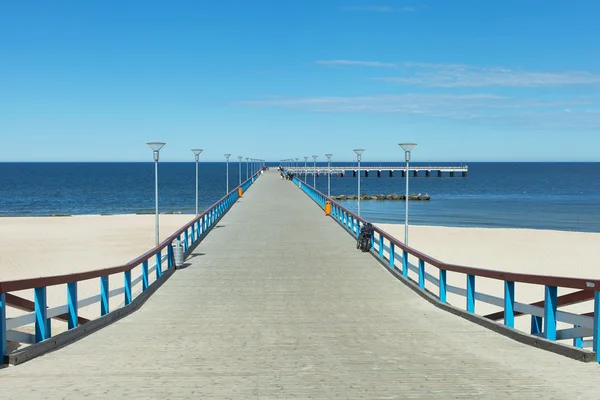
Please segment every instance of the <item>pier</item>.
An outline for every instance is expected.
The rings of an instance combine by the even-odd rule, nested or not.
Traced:
[[[344,177],[350,171],[355,178],[359,172],[366,177],[372,175],[379,177],[387,175],[392,178],[396,172],[400,172],[402,177],[406,176],[407,171],[406,167],[400,166],[361,166],[360,171],[357,166],[333,166],[330,168],[326,166],[308,167],[301,167],[287,166],[281,167],[287,171],[294,174],[307,175],[312,175],[316,174],[317,176],[329,174]],[[458,176],[463,177],[468,177],[468,166],[409,166],[408,170],[411,177],[417,177],[421,176],[430,177],[441,177],[445,176],[454,177]]]
[[[356,251],[356,235],[366,222],[296,177],[293,182],[280,180],[277,170],[252,177],[151,251],[124,265],[73,275],[0,282],[0,345],[7,368],[0,369],[0,386],[4,399],[76,398],[227,398],[250,399],[285,398],[448,398],[471,399],[494,398],[598,398],[600,326],[600,281],[518,274],[446,264],[405,245],[376,227],[371,239],[371,252]],[[15,292],[28,290],[36,293],[32,310],[17,318],[5,317]],[[539,304],[522,304],[515,300],[515,281],[537,285],[545,295]],[[504,281],[506,295],[500,299],[475,290],[479,277]],[[46,308],[45,287],[62,284],[67,295],[67,304]],[[77,282],[86,279],[98,279],[98,295],[88,299],[77,298]],[[103,310],[100,319],[80,321],[77,308],[92,304]],[[591,299],[594,307],[585,315],[573,314],[558,308]],[[490,302],[502,307],[502,314],[479,316],[475,307],[476,301]],[[49,319],[66,318],[69,330],[54,335],[49,331]],[[513,330],[515,316],[532,318],[531,333]],[[464,274],[465,288],[451,286],[446,279],[447,272]],[[175,265],[174,249],[184,243],[185,264]],[[123,282],[123,289],[108,291],[108,278]],[[8,341],[28,343],[22,350],[9,351]],[[463,302],[448,304],[447,293],[461,294]],[[558,289],[576,290],[575,294],[558,296]],[[131,270],[142,265],[141,275],[132,277]],[[510,248],[497,255],[510,261]],[[144,289],[135,297],[135,285]],[[22,328],[35,327],[33,335]]]

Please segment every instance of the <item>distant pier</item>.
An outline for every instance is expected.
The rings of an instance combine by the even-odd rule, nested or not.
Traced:
[[[445,176],[454,177],[467,177],[468,173],[468,166],[410,166],[408,170],[412,177],[424,176],[425,177],[441,177]],[[346,173],[351,172],[353,177],[356,177],[359,170],[356,166],[337,166],[329,168],[326,166],[320,166],[316,167],[284,167],[285,171],[295,174],[308,175],[312,175],[316,174],[316,176],[325,175],[330,172],[332,176],[337,176],[344,177]],[[378,177],[382,177],[382,173],[387,173],[389,177],[393,177],[395,172],[400,172],[402,177],[406,176],[407,171],[406,167],[400,166],[361,166],[360,171],[365,177],[369,177],[370,172]]]

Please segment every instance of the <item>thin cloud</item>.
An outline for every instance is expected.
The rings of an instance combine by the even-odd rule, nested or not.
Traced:
[[[494,86],[507,87],[554,87],[572,85],[587,85],[600,83],[600,75],[584,71],[571,71],[559,73],[519,71],[503,67],[482,67],[457,64],[414,63],[404,63],[405,74],[401,76],[372,78],[376,80],[402,84],[432,87],[490,87]]]
[[[376,67],[396,67],[397,65],[393,63],[378,62],[372,61],[366,61],[344,60],[321,60],[316,62],[316,64],[328,66],[353,66]]]
[[[502,96],[491,94],[404,94],[400,95],[382,95],[347,97],[317,97],[265,99],[239,102],[235,105],[258,107],[282,108],[321,113],[357,113],[431,117],[458,120],[474,120],[487,121],[487,123],[551,128],[556,127],[600,128],[600,107],[593,101],[585,98],[550,101],[535,99],[522,99],[509,96]],[[564,112],[567,108],[571,112]],[[553,125],[549,127],[549,120]]]

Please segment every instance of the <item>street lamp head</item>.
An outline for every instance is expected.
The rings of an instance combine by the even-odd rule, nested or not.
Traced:
[[[318,157],[317,155],[312,155],[312,157],[315,161]]]
[[[304,160],[307,161],[309,157],[307,155],[306,157],[305,155]]]
[[[224,154],[224,156],[225,156],[228,161],[229,159],[231,155],[232,154]]]
[[[365,150],[366,149],[355,149],[353,150],[357,155],[361,155]]]
[[[249,157],[244,158],[246,159],[247,162],[249,159]]]
[[[326,157],[330,160],[333,154],[332,153],[329,153],[325,154]]]
[[[399,143],[399,146],[404,150],[408,152],[412,151],[417,145],[416,143]]]
[[[294,159],[297,161],[300,159],[297,157]]]
[[[241,161],[243,157],[244,156],[238,156],[239,161],[241,162]]]
[[[149,142],[147,143],[151,149],[155,151],[159,151],[165,144],[164,142]]]
[[[192,149],[191,151],[196,155],[198,155],[203,152],[203,149]]]

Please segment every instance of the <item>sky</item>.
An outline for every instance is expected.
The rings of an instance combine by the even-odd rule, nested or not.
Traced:
[[[155,0],[0,0],[0,161],[153,161],[147,141],[164,141],[160,161],[193,161],[192,148],[203,148],[202,161],[223,161],[226,153],[276,162],[282,159],[333,153],[333,161],[355,160],[352,148],[366,148],[362,161],[403,161],[399,142],[417,142],[412,161],[600,161],[600,2],[596,0],[208,0],[197,1]]]

